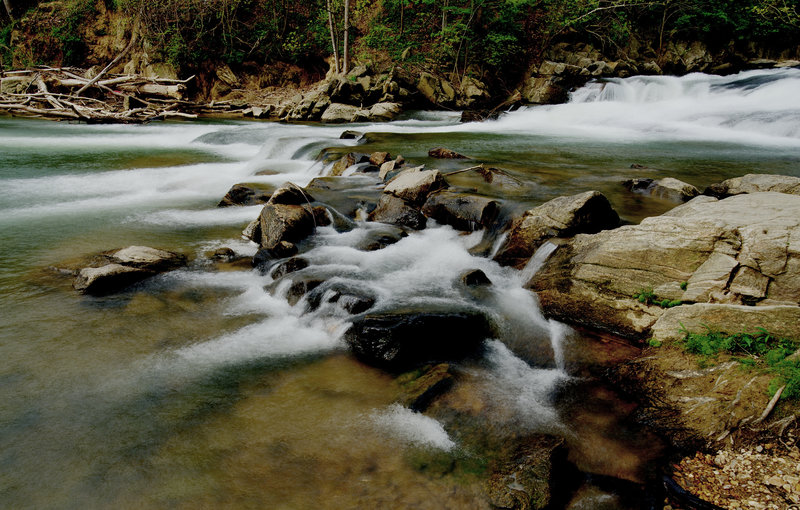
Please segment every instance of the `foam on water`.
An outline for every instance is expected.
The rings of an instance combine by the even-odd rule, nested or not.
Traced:
[[[398,404],[392,404],[388,408],[377,411],[370,416],[374,424],[387,432],[393,437],[404,442],[419,446],[424,446],[449,451],[456,447],[456,443],[451,439],[442,425],[434,419],[406,408]]]

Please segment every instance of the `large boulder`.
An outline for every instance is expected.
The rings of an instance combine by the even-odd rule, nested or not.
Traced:
[[[368,220],[391,224],[418,230],[425,229],[427,221],[426,217],[416,208],[409,204],[403,199],[390,194],[383,194],[380,199],[377,206],[369,215]]]
[[[767,192],[777,192],[798,195],[800,195],[800,177],[769,174],[748,174],[743,176],[725,180],[720,183],[712,184],[705,190],[704,194],[720,198],[748,193]]]
[[[488,91],[488,87],[482,82],[469,76],[466,76],[462,79],[460,88],[461,98],[460,102],[462,106],[471,107],[482,103],[486,101],[490,98]]]
[[[510,265],[520,268],[524,266],[536,250],[549,239],[559,237],[570,237],[580,233],[593,233],[616,227],[619,223],[619,218],[604,195],[597,191],[589,191],[574,196],[558,197],[524,213],[522,217],[513,220],[507,239],[493,260],[503,265]]]
[[[438,191],[430,195],[422,208],[422,213],[440,223],[450,225],[459,230],[472,231],[489,226],[497,216],[499,211],[498,202],[486,197],[446,191]]]
[[[392,102],[380,102],[373,105],[369,110],[368,118],[370,121],[377,122],[390,121],[395,119],[402,111],[402,106],[400,103]]]
[[[354,320],[352,327],[346,333],[344,339],[356,356],[367,364],[394,371],[406,370],[427,363],[457,360],[479,351],[485,339],[493,337],[493,327],[483,314],[473,311],[436,311],[427,309],[420,311],[404,311],[367,314]]]
[[[638,225],[630,225],[592,235],[579,235],[559,248],[528,284],[538,295],[545,314],[633,338],[642,338],[666,310],[654,304],[663,298],[675,302],[797,306],[800,301],[800,197],[781,193],[755,193],[735,196],[719,201],[709,197],[698,197],[660,216],[648,218]],[[639,300],[644,294],[652,298]]]
[[[360,109],[359,107],[341,103],[331,103],[322,114],[320,118],[321,121],[327,123],[343,123],[352,121]]]
[[[261,247],[269,250],[274,249],[282,242],[297,243],[313,233],[315,226],[315,218],[310,208],[298,205],[274,204],[266,204],[262,210],[259,217],[260,221],[261,238],[259,243]]]
[[[384,193],[388,193],[405,200],[413,204],[422,204],[431,192],[448,187],[448,185],[441,173],[437,170],[410,169],[400,173],[393,179],[387,183],[384,189]]]
[[[447,81],[424,71],[420,75],[416,85],[418,91],[429,101],[433,104],[441,106],[453,106],[456,98],[456,91],[452,85]]]
[[[699,190],[695,187],[689,184],[674,178],[668,177],[657,180],[649,178],[640,178],[623,181],[623,185],[630,190],[634,192],[648,195],[670,201],[677,202],[685,202],[700,194]]]

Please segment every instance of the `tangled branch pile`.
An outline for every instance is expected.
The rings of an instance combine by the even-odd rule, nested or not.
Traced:
[[[193,79],[179,80],[152,78],[135,75],[98,76],[92,79],[84,77],[79,69],[72,68],[42,68],[29,70],[6,72],[0,80],[0,111],[5,111],[15,115],[81,121],[89,123],[142,123],[174,117],[195,118],[198,106],[194,103],[183,99],[187,83]]]

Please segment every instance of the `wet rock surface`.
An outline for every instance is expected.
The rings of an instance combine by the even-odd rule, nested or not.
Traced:
[[[393,371],[409,369],[422,364],[439,361],[456,360],[475,353],[479,351],[484,340],[492,336],[493,328],[489,321],[481,313],[469,311],[460,312],[448,311],[416,311],[410,310],[369,314],[355,320],[352,326],[345,335],[345,341],[356,356],[367,364]]]
[[[623,186],[634,192],[648,195],[662,199],[680,203],[685,202],[700,194],[699,190],[693,186],[677,179],[666,177],[661,179],[641,178],[628,180],[623,182]]]
[[[100,259],[109,262],[98,267],[88,267],[79,270],[73,283],[73,288],[84,294],[97,295],[104,295],[114,293],[157,274],[176,269],[186,264],[186,257],[180,254],[144,246],[131,246],[106,254]]]
[[[430,195],[422,207],[422,213],[440,223],[450,225],[457,229],[467,231],[473,231],[490,226],[499,213],[499,205],[497,201],[489,198],[475,195],[445,191],[440,191]]]
[[[217,207],[242,206],[246,206],[266,203],[270,198],[271,194],[268,190],[258,189],[254,185],[242,184],[234,184],[219,203]]]
[[[776,192],[796,195],[800,195],[800,178],[791,176],[768,174],[749,174],[726,180],[719,183],[710,185],[704,192],[704,194],[716,197],[721,198],[748,193],[769,192]]]

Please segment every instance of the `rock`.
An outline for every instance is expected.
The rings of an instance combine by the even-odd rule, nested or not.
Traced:
[[[226,262],[232,261],[236,258],[236,254],[234,250],[228,247],[223,247],[216,250],[211,254],[210,258],[214,260]]]
[[[305,295],[321,285],[324,281],[324,280],[312,278],[302,278],[292,282],[287,293],[287,301],[292,306],[296,305]]]
[[[704,194],[716,197],[721,198],[748,193],[767,192],[776,192],[796,195],[800,195],[800,177],[769,174],[748,174],[746,175],[726,180],[719,183],[710,185],[704,192]]]
[[[427,170],[409,169],[400,173],[385,185],[384,192],[403,199],[412,204],[422,204],[431,192],[448,187],[448,185],[444,178],[438,170]]]
[[[338,176],[342,175],[345,170],[356,163],[356,157],[354,153],[348,153],[335,162],[330,172],[329,176]]]
[[[33,77],[17,76],[12,76],[8,77],[5,77],[0,80],[0,93],[5,94],[23,94],[30,86],[33,80]]]
[[[427,221],[424,215],[415,208],[402,199],[390,194],[383,194],[381,197],[377,206],[369,215],[369,221],[374,221],[412,228],[416,230],[420,230],[425,228]]]
[[[321,121],[327,123],[343,123],[352,121],[359,109],[358,107],[341,103],[331,103],[322,114],[320,118]]]
[[[456,95],[455,90],[447,81],[432,75],[426,72],[422,72],[419,77],[416,86],[421,95],[433,104],[441,106],[453,106]]]
[[[604,195],[597,191],[590,191],[573,196],[558,197],[524,213],[522,217],[512,221],[507,240],[493,259],[502,265],[512,265],[519,268],[523,267],[536,250],[549,239],[557,237],[570,237],[580,233],[593,233],[616,227],[619,223],[619,218]]]
[[[430,195],[422,208],[422,213],[440,223],[450,225],[457,229],[467,231],[474,231],[484,227],[488,227],[494,221],[498,214],[499,208],[497,201],[484,197],[447,191],[438,191]]]
[[[275,248],[283,241],[295,243],[304,239],[313,233],[315,224],[313,214],[307,209],[300,205],[267,204],[262,210],[260,215],[261,237],[260,244],[262,248],[269,249]]]
[[[440,148],[435,148],[428,151],[428,156],[432,158],[441,159],[467,159],[467,157],[449,149],[438,147]]]
[[[250,240],[254,242],[259,243],[261,238],[261,227],[260,218],[256,218],[256,219],[249,223],[242,232],[241,236],[246,239]]]
[[[156,274],[156,272],[141,268],[122,265],[114,263],[105,265],[97,268],[85,268],[80,270],[73,283],[73,288],[82,293],[99,296],[117,292],[128,286],[141,281]]]
[[[396,226],[386,225],[385,229],[379,229],[373,228],[366,232],[365,236],[356,248],[364,251],[376,251],[396,243],[408,235],[405,230]]]
[[[538,292],[541,305],[546,314],[632,338],[642,338],[665,311],[657,306],[640,303],[632,297],[644,289],[673,288],[682,281],[685,288],[680,298],[684,302],[797,306],[800,301],[800,196],[769,192],[740,195],[721,200],[700,196],[660,216],[647,218],[639,225],[630,225],[592,235],[579,235],[558,249],[529,283],[529,287]]]
[[[277,280],[288,274],[304,269],[309,266],[309,262],[305,259],[300,257],[293,257],[276,265],[272,271],[270,276],[275,280]]]
[[[666,200],[677,202],[685,202],[700,194],[699,190],[693,186],[677,179],[667,177],[657,180],[646,178],[642,178],[627,180],[623,182],[624,186],[632,191],[649,195]]]
[[[301,188],[290,183],[286,183],[272,194],[268,201],[271,204],[296,205],[304,205],[309,203],[315,201],[312,196]]]
[[[461,276],[461,280],[463,284],[469,287],[491,285],[491,281],[483,271],[478,269],[468,271]]]
[[[420,311],[402,311],[367,314],[354,320],[353,325],[344,336],[344,340],[357,357],[367,364],[393,371],[409,369],[426,363],[457,360],[473,354],[480,350],[484,340],[493,336],[493,328],[489,322],[482,314],[472,311],[435,311],[427,309]]]
[[[363,137],[363,133],[351,130],[347,130],[343,132],[342,133],[339,138],[342,139],[352,139],[357,140]]]
[[[227,64],[220,64],[216,66],[215,73],[218,79],[230,86],[233,87],[239,84],[239,80],[238,78]]]
[[[391,159],[388,152],[373,152],[369,157],[369,162],[373,165],[380,166]]]
[[[263,273],[265,273],[267,268],[274,260],[292,257],[298,253],[298,249],[295,244],[287,241],[281,241],[271,248],[262,248],[257,251],[251,262],[252,267],[257,268]]]
[[[395,161],[388,161],[380,165],[379,176],[381,180],[385,180],[389,173],[394,171],[397,165]]]
[[[234,184],[218,204],[218,207],[239,206],[247,206],[265,203],[269,200],[270,194],[264,191],[245,184]]]
[[[652,61],[648,61],[643,64],[640,68],[641,73],[647,75],[662,75],[663,71],[659,65]]]
[[[398,400],[404,406],[416,412],[424,412],[434,399],[446,392],[452,387],[454,380],[449,364],[443,363],[429,367],[425,367],[421,372],[417,371],[401,375],[397,380],[403,390]]]
[[[669,308],[663,312],[651,329],[651,338],[661,342],[673,342],[681,340],[685,337],[685,331],[692,333],[706,333],[708,329],[728,333],[738,333],[742,332],[755,333],[760,328],[766,328],[774,336],[795,339],[800,339],[800,306],[786,305],[764,306],[752,306],[710,303],[699,303]]]
[[[500,453],[492,474],[488,478],[485,488],[489,501],[493,508],[507,509],[534,510],[546,508],[550,502],[551,494],[550,481],[553,477],[551,473],[556,450],[562,445],[564,439],[543,435],[511,438],[504,444],[504,451]]]
[[[483,102],[489,99],[488,87],[482,82],[469,76],[466,76],[462,79],[460,91],[463,98],[462,104],[465,106],[470,107]]]
[[[186,257],[183,255],[167,251],[144,246],[130,246],[117,251],[109,256],[110,260],[115,263],[130,267],[142,268],[150,271],[161,272],[172,270],[182,266],[186,264]]]
[[[525,85],[521,93],[522,99],[531,104],[559,104],[567,101],[569,94],[569,90],[563,86],[559,84],[557,79],[551,76],[545,77],[537,77],[527,80]]]
[[[400,103],[392,102],[378,102],[371,107],[367,116],[369,121],[376,122],[382,122],[394,120],[402,111],[402,106]]]

